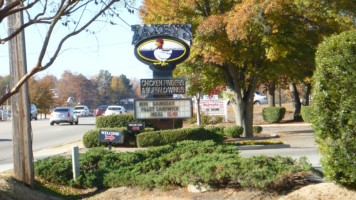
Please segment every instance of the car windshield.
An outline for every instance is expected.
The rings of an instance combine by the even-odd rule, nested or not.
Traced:
[[[99,106],[98,109],[106,109],[108,107],[106,106]]]
[[[121,110],[121,107],[108,107],[108,110]]]
[[[75,107],[74,110],[83,110],[85,108],[83,107]]]
[[[55,112],[67,112],[70,110],[66,108],[58,108],[53,111]]]

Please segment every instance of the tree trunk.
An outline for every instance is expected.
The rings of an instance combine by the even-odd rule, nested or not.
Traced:
[[[258,80],[258,75],[245,77],[245,71],[243,71],[247,68],[247,64],[245,63],[242,69],[232,64],[228,64],[223,67],[223,71],[225,78],[225,84],[228,91],[230,97],[229,99],[234,111],[235,121],[236,125],[243,127],[243,132],[242,137],[253,137],[253,107],[254,93]]]
[[[294,109],[293,118],[293,120],[298,121],[302,120],[301,119],[300,110],[301,112],[301,104],[298,93],[295,83],[289,83],[289,87],[292,97]]]
[[[238,98],[238,97],[237,93],[233,91],[233,98],[230,102],[234,111],[235,121],[236,125],[241,126],[245,129],[244,130],[242,136],[243,137],[253,137],[253,94],[252,89],[247,96],[244,98]]]
[[[278,93],[279,107],[282,107],[282,100],[281,93],[281,89],[279,86]]]
[[[309,106],[310,102],[309,103],[309,98],[311,91],[311,83],[307,83],[303,84],[305,85],[305,90],[303,90],[302,101],[303,106]]]
[[[275,83],[271,83],[269,86],[268,91],[268,105],[271,107],[275,107]]]

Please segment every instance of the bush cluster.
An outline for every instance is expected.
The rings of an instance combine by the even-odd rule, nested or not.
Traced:
[[[212,116],[205,114],[207,113],[202,112],[200,116],[201,118],[201,123],[202,125],[206,125],[222,123],[224,120],[224,116]],[[186,123],[191,124],[196,124],[197,122],[197,118],[196,113],[193,113],[193,117],[191,119],[187,119],[186,122]]]
[[[272,123],[280,122],[284,117],[286,110],[284,107],[266,107],[268,108],[263,108],[262,113],[264,121]]]
[[[180,141],[189,140],[202,140],[200,141],[208,140],[212,140],[216,142],[221,143],[223,142],[223,136],[214,132],[209,130],[202,127],[193,127],[191,128],[175,129],[155,131],[149,132],[145,132],[138,135],[137,136],[137,144],[139,147],[158,146],[175,143]]]
[[[83,139],[83,143],[86,148],[90,148],[104,146],[108,146],[108,143],[106,142],[100,142],[99,139],[99,131],[102,130],[106,130],[119,131],[123,132],[124,139],[124,143],[122,144],[116,143],[112,143],[112,146],[132,146],[130,147],[136,146],[136,139],[134,133],[130,132],[128,132],[126,127],[122,127],[120,128],[103,128],[90,130],[84,134]]]
[[[253,126],[253,132],[257,133],[261,133],[263,129],[261,126]]]
[[[225,127],[224,130],[224,135],[227,137],[233,138],[237,138],[241,136],[243,132],[244,128],[243,130],[243,127],[239,126],[227,126],[229,127]]]
[[[303,121],[308,122],[312,121],[311,120],[312,114],[311,106],[302,106],[301,109],[301,113]]]
[[[225,126],[204,126],[204,130],[205,129],[209,131],[213,132],[217,134],[225,136],[224,131]]]
[[[81,173],[77,180],[73,181],[70,175],[72,170],[70,164],[71,158],[60,157],[62,160],[48,158],[35,162],[35,175],[52,182],[79,187],[97,187],[101,188],[106,187],[135,186],[146,188],[167,188],[185,186],[189,184],[205,184],[214,187],[230,186],[231,187],[254,187],[264,189],[276,189],[282,187],[290,187],[294,185],[296,178],[292,179],[289,177],[294,177],[303,172],[309,172],[311,167],[304,158],[297,162],[292,159],[278,156],[274,157],[260,156],[245,158],[240,157],[236,147],[229,145],[219,145],[212,141],[185,141],[158,147],[151,147],[144,151],[117,153],[100,148],[94,148],[80,155],[80,167]],[[57,166],[47,170],[49,166]]]
[[[319,145],[319,149],[322,156],[321,161],[326,178],[329,180],[350,188],[356,189],[356,112],[355,106],[356,98],[356,30],[353,29],[327,39],[319,45],[316,55],[316,69],[312,78],[313,83],[312,122],[315,133],[316,140]]]

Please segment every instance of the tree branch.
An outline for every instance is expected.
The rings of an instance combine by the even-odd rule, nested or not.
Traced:
[[[54,28],[63,15],[69,10],[75,7],[71,7],[74,1],[70,1],[66,4],[61,4],[61,8],[57,13],[57,15],[46,19],[48,20],[53,19],[47,32],[46,37],[41,50],[36,66],[32,68],[32,70],[22,77],[16,84],[16,85],[11,88],[10,92],[7,93],[0,98],[0,104],[2,104],[9,98],[19,92],[20,88],[35,74],[46,69],[51,66],[57,57],[65,41],[71,37],[78,34],[84,30],[91,24],[95,21],[108,9],[115,3],[120,0],[113,0],[106,5],[93,17],[79,29],[65,36],[59,43],[55,52],[51,58],[49,62],[42,66],[43,59],[47,49],[52,32]],[[50,23],[42,20],[45,18],[41,20],[34,20],[30,21],[25,25],[19,28],[16,32],[18,35],[22,31],[27,27],[33,24],[38,23]],[[7,38],[14,38],[17,34],[13,34]],[[8,40],[0,40],[0,42],[6,41]],[[66,1],[62,0],[62,3]]]

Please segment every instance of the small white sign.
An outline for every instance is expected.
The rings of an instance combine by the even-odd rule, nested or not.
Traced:
[[[153,100],[152,98],[147,100],[135,100],[134,107],[134,111],[135,119],[168,119],[172,118],[179,119],[177,118],[183,119],[187,119],[192,118],[192,103],[191,99],[157,99]]]
[[[225,115],[226,107],[226,100],[218,99],[201,99],[200,102],[200,108],[201,112],[203,112],[209,115]]]

